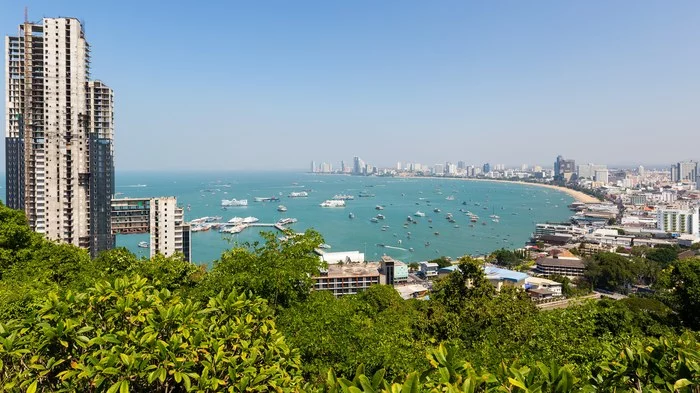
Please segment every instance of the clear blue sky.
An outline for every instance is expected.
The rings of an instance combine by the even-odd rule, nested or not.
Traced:
[[[310,160],[336,162],[357,155],[377,165],[392,165],[397,161],[438,162],[463,160],[469,163],[550,164],[558,153],[581,162],[618,164],[647,163],[661,164],[700,157],[700,1],[560,1],[430,1],[418,0],[154,2],[148,1],[30,1],[0,0],[0,30],[4,34],[15,34],[27,4],[32,21],[42,17],[73,16],[83,20],[92,50],[92,74],[116,90],[116,170],[205,169],[241,170],[307,168]]]

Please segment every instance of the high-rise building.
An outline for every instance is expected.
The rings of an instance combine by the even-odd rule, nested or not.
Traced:
[[[680,162],[672,166],[671,171],[671,180],[674,182],[694,182],[698,174],[698,163],[694,161],[683,161],[685,162]]]
[[[354,156],[353,161],[353,169],[352,173],[355,175],[359,175],[363,173],[362,172],[364,166],[361,159],[357,156]]]
[[[110,202],[114,189],[113,140],[113,91],[100,81],[90,81],[90,48],[85,38],[81,22],[74,18],[45,18],[39,23],[26,22],[20,25],[18,36],[5,36],[5,130],[6,152],[6,200],[9,207],[25,211],[30,227],[50,239],[69,243],[89,249],[92,255],[113,246],[110,225]]]
[[[563,158],[563,156],[559,155],[556,160],[554,164],[554,179],[569,181],[576,170],[575,160],[567,160]]]
[[[310,166],[310,171],[311,173],[315,173],[316,171],[316,165],[315,161],[311,161]]]
[[[483,173],[486,174],[490,172],[491,170],[490,165],[489,163],[485,163],[483,166]]]
[[[700,238],[700,215],[698,207],[692,207],[690,208],[661,208],[657,209],[657,228],[670,233],[690,234]]]

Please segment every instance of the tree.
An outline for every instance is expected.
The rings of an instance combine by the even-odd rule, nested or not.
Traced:
[[[437,263],[440,269],[441,268],[452,266],[452,262],[449,258],[445,256],[440,257],[429,261],[429,263]]]
[[[420,266],[418,262],[410,262],[408,265],[408,266],[411,271],[415,271],[419,270]]]
[[[200,297],[212,296],[222,290],[229,291],[235,288],[251,292],[257,296],[267,299],[272,307],[287,307],[296,302],[304,299],[308,296],[313,285],[312,277],[318,274],[323,264],[313,250],[324,241],[319,233],[308,229],[304,234],[298,235],[288,231],[286,240],[280,240],[275,233],[261,232],[264,243],[244,244],[223,253],[220,259],[214,263],[212,271],[207,274],[196,291]]]
[[[647,251],[646,256],[648,260],[656,262],[660,264],[664,267],[678,258],[678,255],[675,249],[667,247],[656,247],[658,248],[653,248]]]
[[[607,252],[597,254],[590,260],[586,263],[585,276],[588,281],[592,284],[594,288],[600,288],[612,291],[625,291],[628,286],[634,283],[637,276],[637,271],[635,265],[627,258],[618,254]]]
[[[664,290],[661,295],[667,305],[676,311],[678,315],[685,325],[696,330],[700,329],[700,258],[690,258],[673,262],[669,268],[665,272],[660,284]]]
[[[503,266],[507,268],[512,268],[520,264],[522,260],[515,252],[508,250],[502,248],[502,249],[496,251],[491,254],[494,258],[497,265]]]
[[[248,390],[263,391],[301,387],[298,355],[286,345],[284,338],[275,328],[273,313],[264,300],[233,292],[227,295],[221,294],[208,300],[206,307],[190,301],[182,301],[166,289],[158,289],[142,278],[134,276],[109,282],[100,282],[87,292],[59,294],[51,293],[41,310],[22,321],[13,321],[0,325],[0,380],[6,390],[47,391],[147,391],[151,392]]]

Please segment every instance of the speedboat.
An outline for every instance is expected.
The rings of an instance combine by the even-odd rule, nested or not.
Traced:
[[[277,211],[282,212],[286,212],[287,210],[287,208],[283,205],[279,205],[277,209]]]
[[[142,241],[138,243],[138,247],[143,248],[147,248],[149,247],[149,243],[144,241]]]
[[[354,213],[349,213],[348,217],[351,219],[354,219],[355,217]]]
[[[421,212],[422,211],[418,211],[414,213],[414,216],[421,217],[425,217],[425,213]]]

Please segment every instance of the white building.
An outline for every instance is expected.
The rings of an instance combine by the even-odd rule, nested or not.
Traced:
[[[700,215],[697,205],[696,207],[684,208],[667,208],[661,207],[657,209],[657,228],[669,233],[686,234],[694,235],[696,237],[700,237]]]
[[[185,222],[183,209],[177,206],[177,199],[173,197],[161,197],[157,198],[128,198],[112,199],[111,204],[111,227],[114,235],[150,233],[150,257],[159,254],[170,256],[177,252],[183,253],[186,260],[191,261],[191,236],[190,225]]]
[[[439,266],[437,263],[431,262],[425,262],[425,261],[419,263],[420,268],[420,272],[422,273],[424,277],[430,277],[437,276],[438,274]]]
[[[7,205],[15,209],[24,210],[31,228],[51,239],[90,249],[92,254],[112,247],[109,214],[109,206],[114,187],[114,173],[112,151],[113,129],[113,92],[101,82],[90,81],[90,50],[80,22],[74,18],[45,18],[39,23],[26,22],[20,25],[18,36],[5,36],[5,125],[7,172],[6,181]]]

